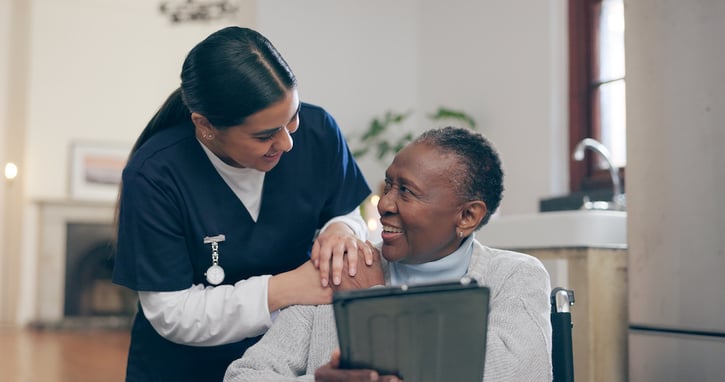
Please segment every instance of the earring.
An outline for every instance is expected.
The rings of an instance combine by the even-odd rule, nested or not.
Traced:
[[[458,234],[459,237],[462,238],[464,234],[464,233],[463,231],[459,231]]]
[[[205,134],[204,137],[205,138],[208,140],[210,140],[214,138],[214,135],[212,134]]]

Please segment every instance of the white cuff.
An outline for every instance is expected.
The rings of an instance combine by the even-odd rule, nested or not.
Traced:
[[[364,241],[368,239],[368,231],[367,226],[360,212],[360,208],[356,207],[353,211],[345,215],[338,216],[331,219],[323,226],[320,232],[324,231],[329,225],[335,222],[341,222],[345,224],[352,229],[357,237]]]
[[[213,287],[197,284],[185,290],[170,292],[139,292],[139,299],[145,316],[157,332],[163,337],[176,343],[194,346],[213,346],[237,342],[245,338],[261,335],[270,327],[272,322],[268,308],[267,292],[270,275],[264,275],[237,282],[234,286],[228,285]]]

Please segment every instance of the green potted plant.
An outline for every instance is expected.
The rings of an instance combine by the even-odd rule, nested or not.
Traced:
[[[383,116],[373,118],[368,127],[359,138],[355,147],[352,151],[354,158],[361,158],[369,154],[374,154],[378,161],[385,162],[388,156],[394,155],[408,143],[413,140],[414,136],[413,132],[407,132],[391,134],[391,131],[394,126],[401,125],[406,119],[412,115],[411,111],[402,113],[391,111],[387,111]],[[477,126],[474,118],[465,112],[440,106],[435,112],[425,115],[430,120],[436,122],[448,121],[460,127],[466,127],[475,130]]]

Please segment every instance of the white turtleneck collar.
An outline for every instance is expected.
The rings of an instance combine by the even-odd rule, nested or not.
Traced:
[[[400,285],[404,284],[408,285],[430,283],[458,280],[465,275],[468,269],[473,250],[473,235],[470,235],[461,245],[458,249],[449,255],[438,260],[420,264],[389,263],[389,267],[390,281],[391,285]]]

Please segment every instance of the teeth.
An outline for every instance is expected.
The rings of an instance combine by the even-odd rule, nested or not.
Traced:
[[[401,233],[403,232],[402,229],[397,228],[388,226],[383,226],[383,231],[393,233]]]

